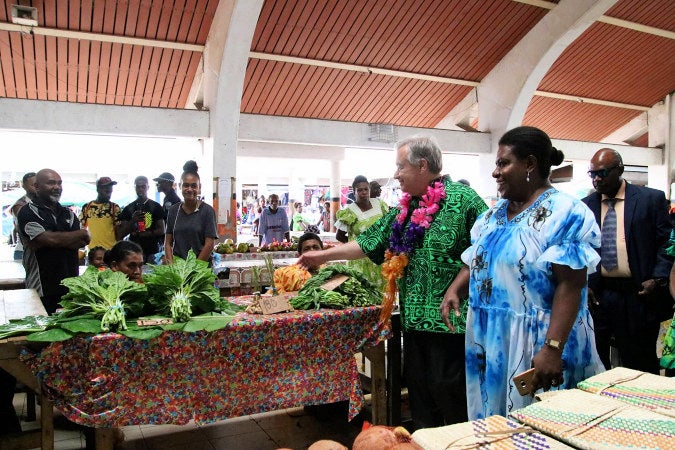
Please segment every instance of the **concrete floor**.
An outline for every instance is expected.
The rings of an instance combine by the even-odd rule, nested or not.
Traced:
[[[114,448],[126,450],[179,449],[201,450],[206,449],[269,450],[280,448],[305,449],[315,441],[323,439],[331,439],[350,447],[363,424],[363,417],[368,417],[368,408],[351,422],[347,422],[347,407],[346,402],[318,407],[304,408],[300,407],[236,418],[199,426],[192,422],[184,426],[168,425],[147,425],[123,427],[124,441]],[[84,428],[68,421],[55,410],[55,450],[87,449]],[[39,429],[39,422],[24,422],[26,407],[25,394],[16,394],[14,400],[16,411],[22,418],[22,430]],[[38,405],[37,414],[39,420],[40,409]]]

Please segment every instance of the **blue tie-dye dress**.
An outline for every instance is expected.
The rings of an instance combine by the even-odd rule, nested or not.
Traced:
[[[462,259],[470,268],[470,288],[466,338],[467,389],[469,420],[484,418],[494,414],[505,415],[532,402],[531,396],[521,397],[512,382],[513,376],[530,368],[533,356],[544,344],[549,323],[556,282],[551,269],[552,263],[568,266],[574,269],[588,268],[589,274],[594,271],[599,261],[599,256],[593,247],[600,246],[600,232],[592,212],[580,200],[551,188],[546,191],[528,208],[508,221],[507,216],[508,200],[501,200],[477,219],[472,230],[472,245],[462,254]],[[587,304],[587,288],[581,291],[580,310],[563,350],[564,380],[563,389],[574,388],[577,382],[604,370],[595,346],[592,320]]]

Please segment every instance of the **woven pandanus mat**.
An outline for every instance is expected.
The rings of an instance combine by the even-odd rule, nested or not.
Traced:
[[[531,427],[580,449],[668,449],[675,448],[675,418],[604,396],[575,389],[560,392],[541,401],[511,413],[513,418]]]
[[[578,383],[577,387],[582,390],[616,399],[623,402],[652,410],[657,412],[675,417],[675,378],[669,378],[626,368],[618,367]]]
[[[529,449],[539,450],[548,449],[569,449],[572,448],[529,427],[501,416],[492,416],[484,419],[447,426],[417,430],[412,435],[413,441],[426,450],[451,450],[489,449],[502,450]]]

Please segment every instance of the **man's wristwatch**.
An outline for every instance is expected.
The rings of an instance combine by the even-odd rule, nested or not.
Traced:
[[[546,346],[550,347],[559,351],[562,351],[565,343],[555,339],[547,338],[544,343]]]

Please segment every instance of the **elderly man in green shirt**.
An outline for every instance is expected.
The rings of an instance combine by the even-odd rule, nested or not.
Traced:
[[[470,244],[470,230],[475,220],[488,206],[470,187],[441,176],[442,158],[440,148],[431,137],[411,137],[396,144],[396,171],[393,177],[398,180],[404,195],[399,206],[390,211],[354,241],[324,251],[302,253],[298,264],[312,268],[331,260],[360,258],[366,256],[378,264],[384,263],[382,271],[394,279],[400,274],[398,284],[403,333],[405,378],[408,386],[411,413],[415,430],[467,421],[466,403],[464,335],[466,315],[465,301],[461,316],[452,318],[455,331],[451,332],[444,323],[439,310],[444,294],[462,266],[460,255]]]

